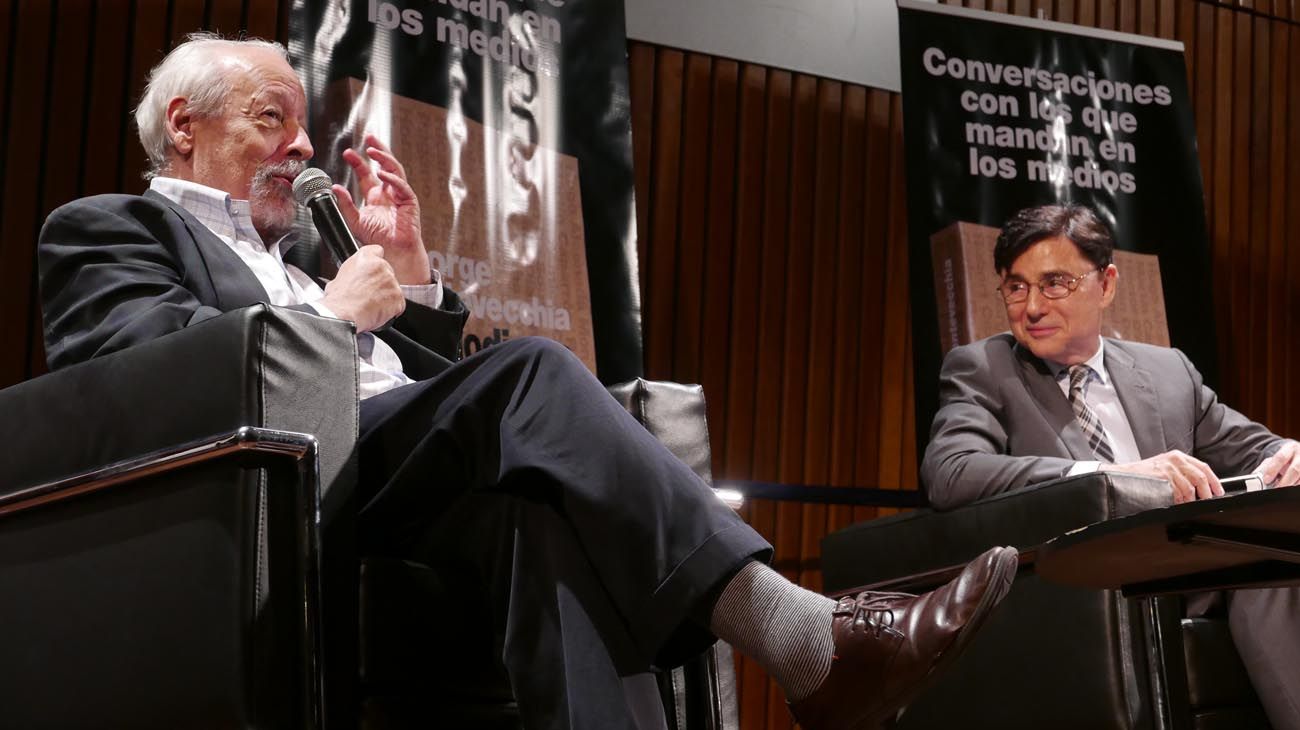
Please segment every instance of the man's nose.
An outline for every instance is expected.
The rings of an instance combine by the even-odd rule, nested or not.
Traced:
[[[1041,317],[1046,311],[1048,304],[1048,300],[1042,293],[1037,286],[1029,286],[1027,294],[1027,298],[1025,304],[1027,315],[1033,318]]]
[[[296,133],[294,137],[286,149],[286,156],[288,157],[306,160],[310,159],[314,154],[314,150],[306,131],[305,126],[295,125]]]

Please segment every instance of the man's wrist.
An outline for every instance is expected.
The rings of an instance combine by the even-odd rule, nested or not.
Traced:
[[[434,283],[432,279],[430,270],[426,265],[422,271],[424,273],[416,273],[412,271],[395,272],[398,284],[404,286],[427,286]]]
[[[440,274],[437,270],[429,269],[430,283],[418,285],[399,284],[404,297],[409,300],[434,309],[440,308],[444,297]]]
[[[400,253],[386,248],[385,257],[392,267],[399,284],[409,286],[421,286],[433,284],[433,277],[428,255],[422,243],[416,246],[402,249]]]

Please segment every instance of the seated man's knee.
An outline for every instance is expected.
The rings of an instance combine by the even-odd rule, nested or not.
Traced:
[[[568,348],[554,340],[544,337],[536,336],[516,337],[493,347],[499,348],[515,357],[549,359],[577,365],[582,368],[582,364]]]

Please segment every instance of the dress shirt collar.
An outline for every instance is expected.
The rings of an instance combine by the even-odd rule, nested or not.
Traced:
[[[183,208],[215,234],[235,240],[246,240],[266,248],[251,219],[251,207],[249,201],[235,199],[228,193],[196,182],[175,178],[158,176],[151,180],[150,189],[162,195]],[[282,237],[276,243],[280,253],[290,248],[296,239],[290,234]]]
[[[1098,337],[1098,348],[1093,356],[1083,363],[1091,368],[1104,386],[1109,386],[1109,376],[1104,364],[1104,338]],[[1056,379],[1060,379],[1068,374],[1069,366],[1050,360],[1044,360]]]

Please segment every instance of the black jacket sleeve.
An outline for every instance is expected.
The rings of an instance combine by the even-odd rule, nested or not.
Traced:
[[[38,246],[39,286],[43,312],[45,345],[50,368],[56,369],[145,342],[222,313],[219,309],[204,305],[184,283],[184,272],[171,247],[161,240],[169,225],[167,208],[146,199],[132,196],[101,196],[69,203],[51,213],[41,231]]]

